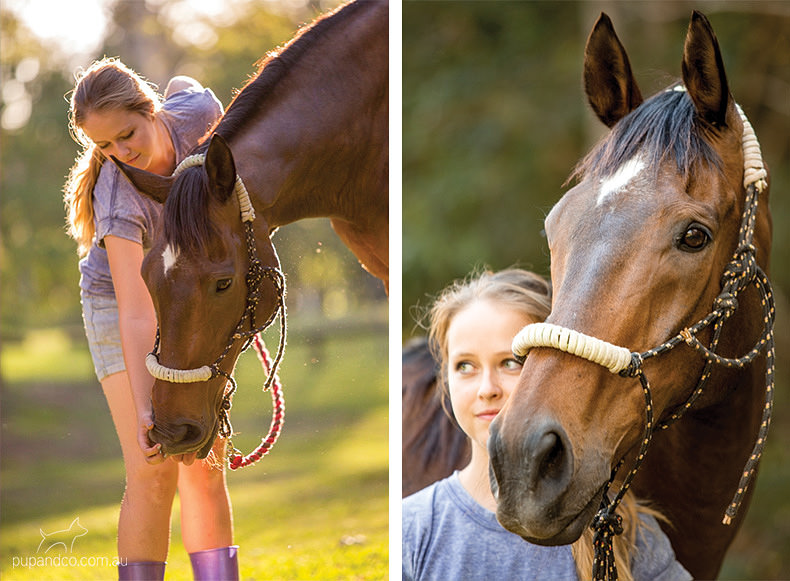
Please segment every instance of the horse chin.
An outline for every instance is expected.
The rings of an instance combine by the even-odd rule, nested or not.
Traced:
[[[196,458],[202,460],[206,458],[212,450],[213,444],[213,438],[211,438],[201,447],[190,446],[192,447],[181,449],[175,449],[163,444],[162,449],[165,457],[178,456],[183,456],[192,454],[196,454]]]
[[[498,511],[497,517],[504,528],[520,536],[529,543],[546,546],[554,546],[571,544],[580,538],[584,531],[592,522],[594,516],[600,508],[604,485],[599,490],[595,492],[585,506],[578,512],[571,515],[564,515],[550,514],[544,519],[535,519],[524,515],[520,517],[511,515],[503,511]]]
[[[548,536],[538,537],[522,535],[525,540],[533,544],[548,546],[554,546],[571,544],[580,538],[584,531],[591,523],[594,516],[600,507],[602,495],[602,493],[594,495],[587,505],[575,516],[557,533]]]

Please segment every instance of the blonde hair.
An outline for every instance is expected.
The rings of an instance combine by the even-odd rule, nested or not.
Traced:
[[[549,283],[542,277],[526,270],[512,268],[496,272],[486,269],[474,272],[464,279],[456,281],[440,293],[427,314],[429,335],[429,345],[436,361],[440,362],[440,373],[437,381],[441,392],[443,408],[447,411],[446,403],[449,396],[447,382],[447,332],[455,315],[475,301],[488,300],[519,311],[537,322],[543,321],[549,314],[551,307],[551,291]]]
[[[495,272],[485,269],[474,272],[464,279],[456,281],[440,293],[427,313],[430,347],[436,361],[440,362],[440,372],[437,383],[439,387],[445,412],[453,418],[448,405],[449,393],[447,382],[447,333],[454,316],[476,300],[488,300],[519,311],[538,322],[543,321],[551,311],[551,287],[549,281],[536,274],[522,269],[513,268]],[[650,515],[661,520],[667,521],[660,513],[640,502],[629,491],[620,504],[619,512],[623,518],[623,533],[614,538],[614,551],[619,577],[622,581],[633,581],[631,566],[639,526],[647,526],[639,520],[639,514]],[[588,527],[579,539],[572,544],[572,552],[579,579],[591,578],[594,554],[593,543],[594,532]]]
[[[67,232],[78,242],[78,251],[81,256],[87,253],[92,243],[95,232],[93,200],[93,191],[102,166],[107,158],[82,130],[82,125],[89,113],[116,110],[125,110],[154,116],[162,107],[161,99],[153,86],[116,58],[102,58],[76,75],[76,85],[70,96],[69,127],[72,137],[83,149],[70,170],[64,189],[64,198],[67,214]]]

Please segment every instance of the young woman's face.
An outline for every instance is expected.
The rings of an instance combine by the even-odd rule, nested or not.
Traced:
[[[82,125],[82,129],[106,157],[114,156],[121,161],[137,168],[161,174],[161,167],[164,154],[160,134],[157,130],[154,117],[124,109],[113,109],[104,111],[89,112]]]
[[[535,321],[520,311],[485,300],[473,302],[454,316],[447,331],[448,363],[448,384],[453,411],[460,426],[473,442],[485,450],[490,423],[505,404],[516,384],[521,371],[521,366],[512,354],[511,343],[516,334],[526,325]]]

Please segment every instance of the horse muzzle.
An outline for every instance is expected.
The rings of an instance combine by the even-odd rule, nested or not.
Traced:
[[[212,447],[217,430],[216,420],[210,430],[203,422],[185,418],[167,422],[157,420],[154,413],[154,427],[149,434],[149,438],[155,443],[161,443],[164,457],[185,454],[197,453],[197,459],[203,459],[207,457]]]
[[[546,545],[569,544],[576,540],[590,523],[600,506],[603,490],[610,475],[604,455],[595,454],[581,462],[575,457],[573,447],[562,425],[551,417],[531,419],[526,430],[511,438],[503,429],[499,417],[491,424],[489,442],[491,487],[497,499],[497,518],[504,528],[535,544]]]

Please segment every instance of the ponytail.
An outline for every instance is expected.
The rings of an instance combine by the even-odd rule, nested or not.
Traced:
[[[82,152],[71,169],[64,190],[64,197],[67,213],[67,233],[78,243],[78,254],[83,257],[88,251],[92,243],[95,232],[93,201],[93,190],[106,157],[93,144]]]

